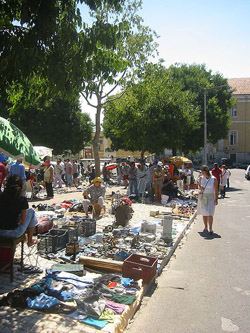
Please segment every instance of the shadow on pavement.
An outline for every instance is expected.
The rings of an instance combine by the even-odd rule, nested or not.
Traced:
[[[221,235],[220,235],[214,232],[211,236],[208,232],[205,232],[201,231],[203,232],[198,232],[200,236],[207,240],[211,240],[217,238],[221,238]]]
[[[242,191],[242,189],[231,187],[227,188],[226,187],[226,192],[231,192]]]

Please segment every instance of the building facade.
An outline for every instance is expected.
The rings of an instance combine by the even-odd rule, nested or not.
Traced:
[[[122,150],[121,149],[117,151],[112,151],[111,147],[112,143],[110,139],[111,138],[106,138],[103,133],[103,132],[100,133],[99,144],[99,154],[100,158],[104,159],[105,158],[109,158],[113,156],[115,161],[118,158],[127,158],[128,156],[132,157],[132,156],[136,159],[141,157],[141,153],[138,151],[133,151],[135,152]],[[80,152],[81,158],[94,158],[93,149],[92,145],[88,147],[85,147],[83,151]],[[145,152],[144,156],[148,156],[147,157],[151,156],[149,153]],[[91,135],[94,136],[95,132]]]
[[[233,98],[236,98],[237,100],[235,107],[229,110],[230,114],[230,119],[231,123],[230,128],[228,135],[226,139],[219,140],[216,146],[216,158],[219,159],[224,157],[229,158],[234,162],[250,161],[250,78],[235,78],[233,79],[228,79],[229,86],[233,89]]]

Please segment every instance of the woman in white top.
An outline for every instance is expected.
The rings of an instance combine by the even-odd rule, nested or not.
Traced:
[[[224,200],[225,196],[225,191],[227,183],[227,179],[229,178],[229,173],[227,169],[226,170],[226,165],[222,165],[221,168],[222,172],[220,176],[221,178],[221,192],[220,190],[221,198],[223,198]]]
[[[205,228],[204,228],[203,232],[208,232],[208,224],[209,226],[209,232],[212,236],[213,232],[212,226],[213,224],[213,218],[215,207],[218,203],[218,188],[217,179],[213,176],[210,173],[209,168],[205,165],[204,164],[201,168],[201,176],[199,180],[199,188],[200,192],[198,209],[198,213],[202,215]]]

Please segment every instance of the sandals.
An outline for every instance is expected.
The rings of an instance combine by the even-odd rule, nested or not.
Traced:
[[[204,228],[203,231],[203,233],[207,233],[208,231],[208,229]]]

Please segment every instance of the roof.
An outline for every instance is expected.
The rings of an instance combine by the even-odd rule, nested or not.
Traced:
[[[250,78],[231,78],[233,79],[228,79],[229,87],[230,85],[233,90],[233,94],[244,94],[242,95],[250,94]]]

